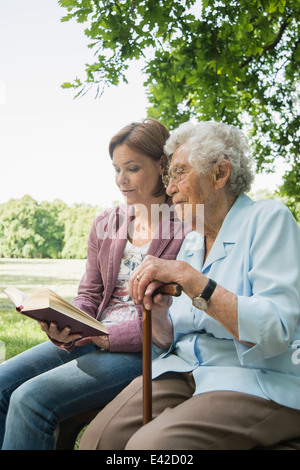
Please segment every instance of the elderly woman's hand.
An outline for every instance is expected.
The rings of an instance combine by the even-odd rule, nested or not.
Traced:
[[[160,285],[175,282],[182,286],[184,290],[184,270],[192,268],[186,263],[181,261],[171,260],[166,260],[149,255],[148,255],[140,266],[134,270],[129,282],[129,291],[133,301],[137,304],[143,303],[147,309],[151,310],[153,302],[152,297],[155,291]]]
[[[172,342],[173,338],[173,325],[169,315],[169,309],[172,303],[172,297],[168,295],[157,294],[153,297],[152,310],[152,339],[154,343],[161,348],[165,349],[169,348]]]

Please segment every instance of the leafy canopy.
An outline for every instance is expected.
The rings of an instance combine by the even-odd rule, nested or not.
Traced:
[[[170,129],[191,118],[202,120],[214,119],[241,126],[246,125],[253,144],[258,169],[268,168],[280,156],[291,162],[292,170],[285,175],[284,191],[291,193],[300,202],[299,186],[294,184],[294,172],[300,173],[299,155],[300,61],[300,0],[230,0],[147,0],[60,0],[59,4],[69,12],[61,19],[67,21],[74,18],[79,22],[88,24],[84,32],[90,40],[90,46],[95,52],[95,63],[86,65],[86,76],[84,81],[78,78],[72,83],[66,83],[62,86],[66,88],[74,87],[79,95],[96,86],[98,96],[108,85],[117,85],[121,80],[126,82],[126,71],[132,60],[141,59],[145,61],[145,84],[149,102],[148,114],[164,122]]]

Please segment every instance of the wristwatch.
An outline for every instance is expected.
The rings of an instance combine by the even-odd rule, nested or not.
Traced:
[[[194,306],[198,309],[203,310],[207,309],[210,298],[214,291],[217,285],[217,283],[211,279],[209,279],[208,283],[203,291],[200,295],[193,298],[192,300],[193,306]]]

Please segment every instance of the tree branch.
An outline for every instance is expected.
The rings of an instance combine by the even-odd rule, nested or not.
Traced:
[[[288,21],[291,17],[291,15],[289,15],[284,21],[281,26],[277,35],[272,43],[264,46],[263,49],[263,51],[261,55],[264,55],[267,51],[272,50],[275,48],[282,38],[283,34],[288,26]],[[244,61],[241,65],[242,68],[248,65],[254,58],[254,56],[250,56],[246,61]]]
[[[274,49],[280,41],[282,37],[282,36],[288,25],[288,21],[291,17],[292,16],[288,16],[284,22],[283,22],[275,39],[271,44],[264,46],[263,50],[264,50],[265,53],[266,51]]]

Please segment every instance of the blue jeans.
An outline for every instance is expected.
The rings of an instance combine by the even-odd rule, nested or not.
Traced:
[[[104,406],[110,401],[137,376],[142,374],[142,353],[113,353],[99,349],[93,345],[75,347],[71,353],[62,350],[47,341],[5,362],[0,365],[0,446],[4,450],[50,450],[55,448],[55,441],[54,432],[60,421],[79,413]]]

